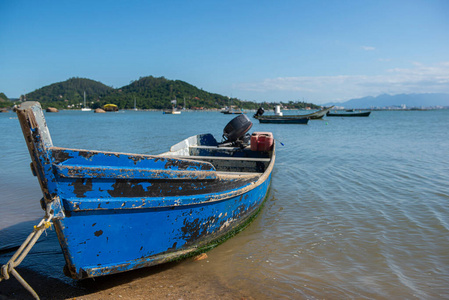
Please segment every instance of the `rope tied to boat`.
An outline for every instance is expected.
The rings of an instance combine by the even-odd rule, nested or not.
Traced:
[[[49,214],[48,218],[43,218],[38,225],[34,226],[32,233],[30,234],[11,258],[6,264],[1,267],[0,282],[3,280],[7,280],[10,278],[9,274],[11,274],[18,280],[20,284],[32,294],[35,299],[39,299],[39,297],[35,291],[31,287],[20,275],[15,269],[24,259],[30,251],[37,241],[41,235],[47,228],[51,228],[52,224],[51,219],[53,218],[53,214]]]
[[[53,224],[52,222],[48,221],[44,221],[42,225],[35,225],[34,227],[34,231],[37,231],[43,229],[45,230],[49,228],[51,229],[51,227]]]

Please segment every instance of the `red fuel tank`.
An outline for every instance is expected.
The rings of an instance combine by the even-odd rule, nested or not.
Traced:
[[[273,134],[270,132],[253,132],[251,136],[251,150],[254,151],[268,151],[272,149],[274,140],[273,138]]]

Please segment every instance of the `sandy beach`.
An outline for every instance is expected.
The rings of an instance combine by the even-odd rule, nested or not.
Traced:
[[[80,281],[69,284],[58,279],[50,278],[28,270],[19,268],[18,271],[39,295],[40,299],[75,299],[79,300],[100,299],[251,299],[253,298],[232,289],[213,275],[207,269],[207,260],[196,261],[192,258],[181,262],[169,263],[153,267],[97,278]],[[0,300],[9,299],[34,299],[19,283],[14,277],[0,283]],[[194,263],[200,271],[192,273],[186,272],[185,268],[191,268]]]

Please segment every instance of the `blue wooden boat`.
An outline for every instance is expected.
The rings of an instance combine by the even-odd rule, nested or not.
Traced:
[[[252,125],[246,115],[240,115],[231,121],[224,129],[225,142],[220,144],[211,134],[193,136],[171,147],[170,151],[157,156],[63,148],[53,146],[51,138],[40,104],[36,102],[24,102],[17,112],[22,129],[32,160],[31,169],[38,178],[43,193],[42,206],[53,219],[54,226],[66,261],[65,274],[75,279],[94,277],[163,263],[208,250],[248,224],[261,208],[269,188],[275,157],[274,144],[269,151],[253,151],[248,144],[248,131]]]

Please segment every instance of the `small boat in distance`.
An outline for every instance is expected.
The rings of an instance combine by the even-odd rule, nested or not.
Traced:
[[[92,109],[86,106],[86,93],[84,90],[84,105],[82,109],[81,107],[81,111],[91,111]]]
[[[147,155],[66,148],[54,146],[40,104],[36,102],[23,102],[16,112],[31,156],[33,173],[37,175],[43,195],[41,204],[46,212],[46,217],[53,222],[66,262],[64,273],[75,279],[91,278],[164,263],[210,250],[245,227],[259,212],[266,197],[275,160],[275,147],[272,134],[268,132],[248,134],[252,124],[246,115],[237,116],[226,125],[223,131],[223,142],[219,143],[211,134],[201,134],[190,137],[171,147],[169,152],[158,155]]]
[[[163,110],[163,114],[181,114],[181,111],[176,108],[177,101],[176,98],[175,99],[171,101],[172,105],[172,109],[167,110]]]
[[[307,124],[310,119],[322,119],[325,114],[333,107],[326,108],[309,114],[301,115],[282,115],[284,114],[279,115],[279,111],[275,108],[275,114],[277,111],[278,115],[264,115],[264,110],[261,106],[253,117],[259,120],[260,123],[267,123],[290,124]]]
[[[176,109],[177,108],[172,108],[174,109],[167,110],[163,110],[163,114],[181,114],[181,111]]]
[[[239,109],[241,110],[231,107],[226,107],[226,108],[221,110],[220,112],[224,114],[244,114],[243,110]]]
[[[327,117],[367,117],[369,116],[371,112],[369,111],[365,112],[343,112],[339,113],[335,112],[334,113],[328,112],[326,114]]]
[[[103,109],[105,110],[103,111],[110,112],[114,112],[119,110],[117,105],[113,104],[107,104],[105,105],[104,105]]]
[[[306,117],[313,120],[320,119],[322,119],[326,114],[326,113],[330,111],[334,106],[330,106],[332,107],[325,108],[321,110],[308,114],[303,115],[301,116]]]
[[[305,125],[309,123],[309,118],[305,117],[306,118],[301,117],[297,117],[279,116],[263,116],[255,118],[258,119],[260,123],[264,123],[285,124],[301,124]]]

